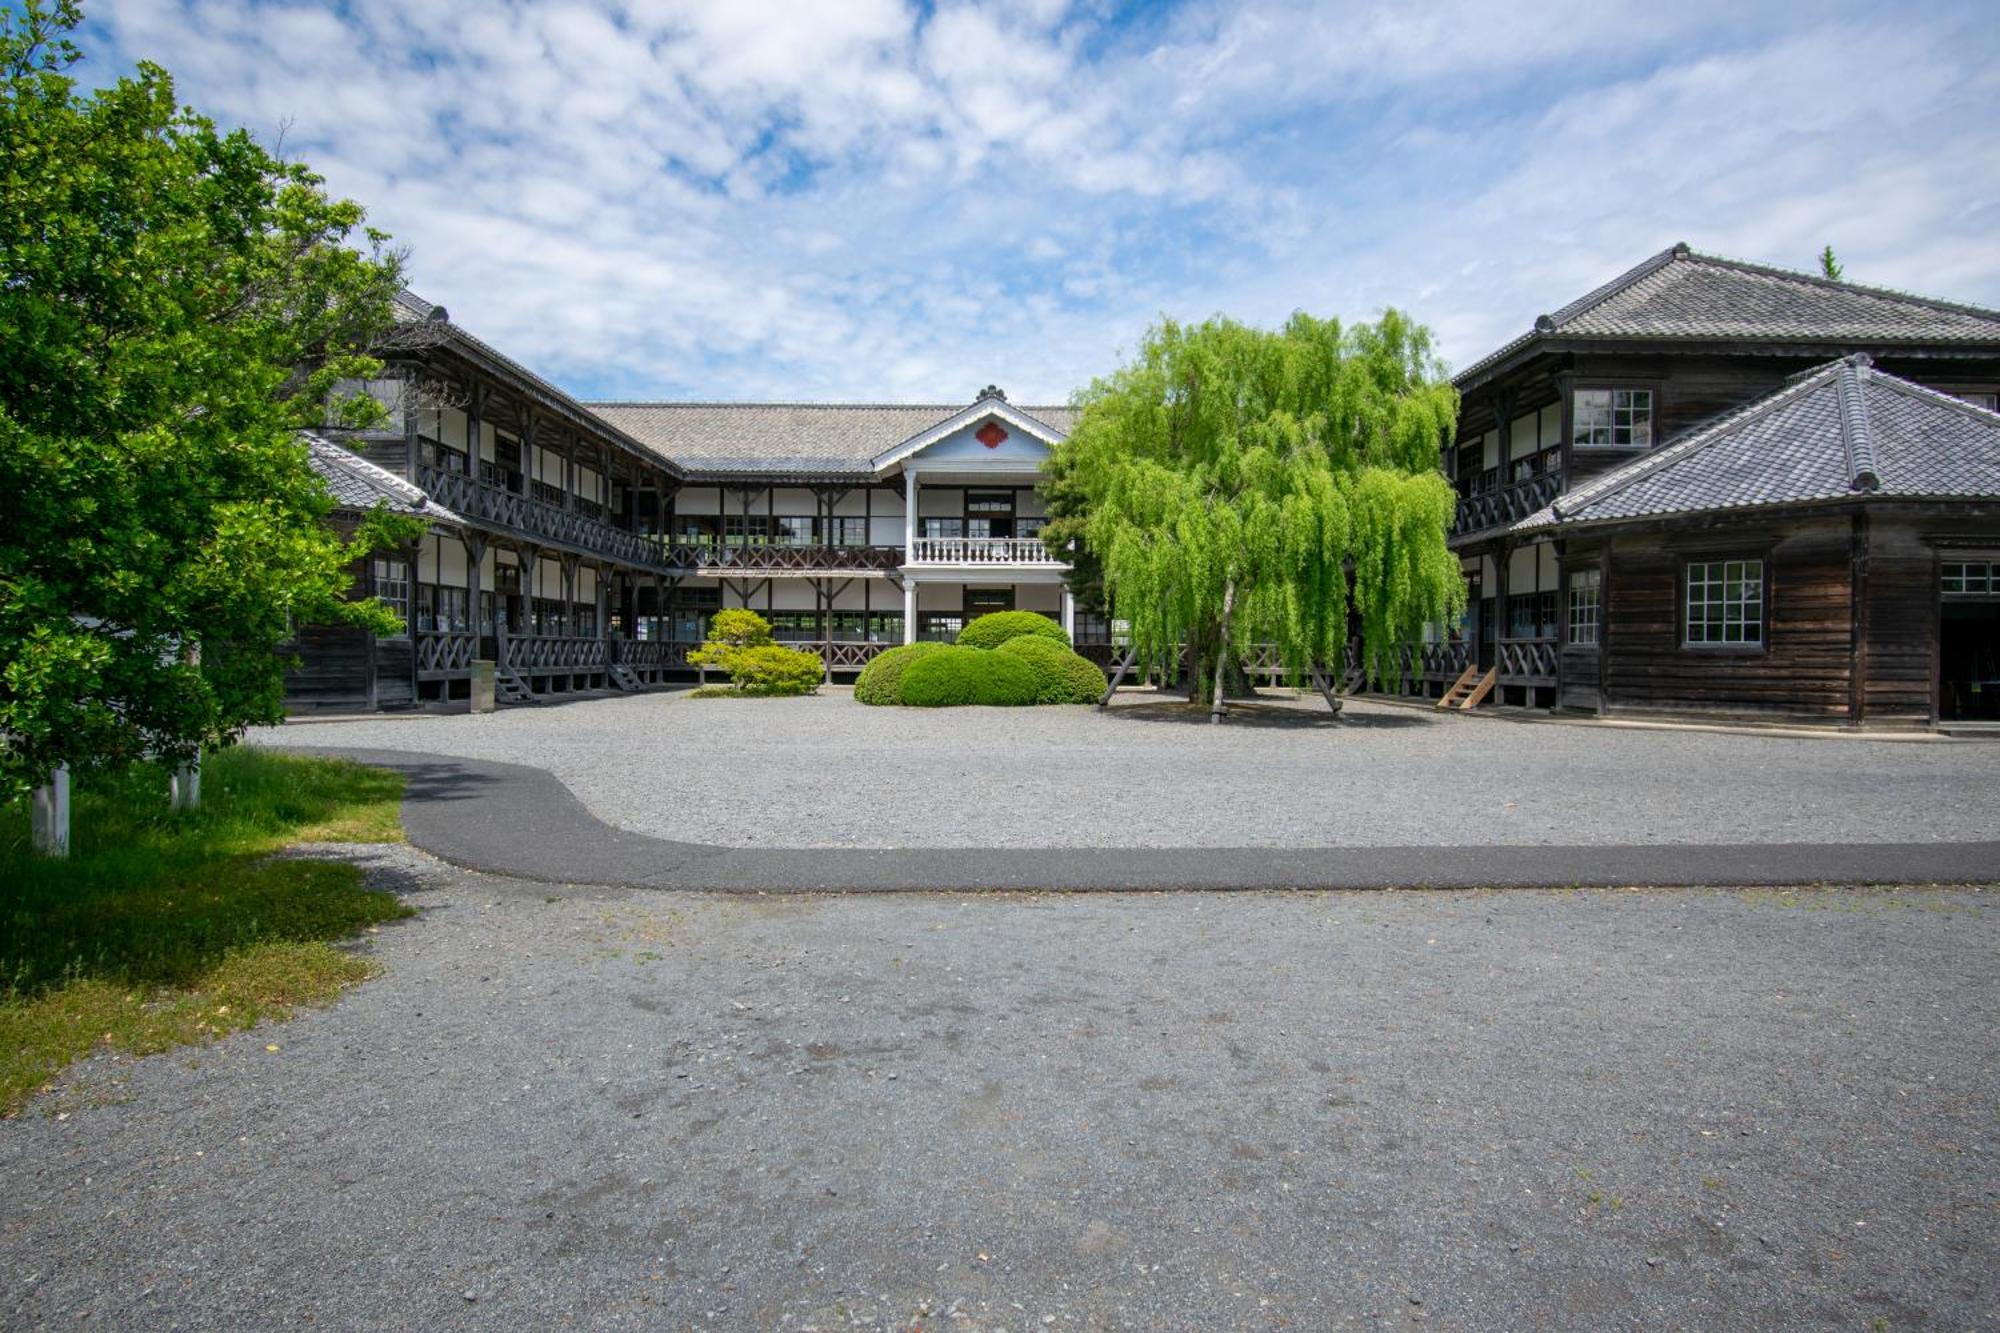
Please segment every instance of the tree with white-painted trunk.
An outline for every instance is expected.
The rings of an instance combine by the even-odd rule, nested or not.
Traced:
[[[1378,681],[1400,674],[1403,646],[1419,639],[1425,624],[1454,621],[1465,604],[1465,585],[1445,540],[1456,499],[1436,463],[1455,426],[1458,397],[1432,355],[1427,331],[1392,310],[1375,323],[1350,327],[1298,313],[1280,331],[1261,330],[1219,318],[1195,326],[1166,321],[1152,331],[1132,363],[1083,391],[1075,429],[1053,453],[1045,489],[1052,517],[1044,538],[1075,552],[1081,576],[1100,580],[1109,613],[1128,624],[1139,661],[1156,661],[1186,646],[1192,699],[1207,698],[1219,719],[1234,664],[1249,643],[1272,643],[1293,681],[1311,681],[1316,665],[1338,666],[1347,646],[1350,607],[1359,615],[1365,669]]]

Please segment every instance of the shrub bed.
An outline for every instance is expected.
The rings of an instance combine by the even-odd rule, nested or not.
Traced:
[[[742,694],[761,697],[806,695],[815,692],[824,679],[824,663],[819,655],[774,645],[761,645],[733,650],[723,655],[721,665],[729,673],[733,687]]]
[[[1037,704],[1095,703],[1104,693],[1107,679],[1098,666],[1056,641],[1040,635],[1024,635],[1006,641],[995,653],[1017,658],[1026,664],[1035,681]]]
[[[957,646],[984,649],[995,649],[1016,638],[1031,635],[1051,639],[1066,648],[1071,644],[1069,638],[1058,622],[1038,613],[1023,611],[1002,611],[979,616],[966,625],[957,637]]]
[[[858,703],[877,706],[901,704],[902,683],[908,667],[920,658],[945,649],[948,645],[927,641],[894,647],[881,652],[869,662],[857,678],[854,688],[854,697]]]
[[[1036,699],[1036,678],[1024,660],[1017,656],[962,646],[952,646],[917,658],[904,672],[901,685],[901,703],[917,707],[943,707],[967,705],[1011,706],[1032,705]]]

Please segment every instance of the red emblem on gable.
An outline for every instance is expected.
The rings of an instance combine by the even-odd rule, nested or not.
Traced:
[[[976,432],[975,437],[981,444],[990,449],[996,448],[1008,438],[1008,433],[998,422],[990,420]]]

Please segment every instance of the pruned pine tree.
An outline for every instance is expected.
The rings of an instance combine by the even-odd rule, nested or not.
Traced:
[[[1151,330],[1133,362],[1080,394],[1077,424],[1052,461],[1049,489],[1058,541],[1078,543],[1114,617],[1128,622],[1140,660],[1157,660],[1187,644],[1194,696],[1212,698],[1217,717],[1234,662],[1251,642],[1272,642],[1293,681],[1306,682],[1315,663],[1336,670],[1346,648],[1350,606],[1358,612],[1364,668],[1376,682],[1398,679],[1426,624],[1454,623],[1465,605],[1465,583],[1445,541],[1456,498],[1437,462],[1455,427],[1457,396],[1432,355],[1428,331],[1392,310],[1375,323],[1348,326],[1298,313],[1277,332],[1218,318],[1195,326],[1168,321]]]

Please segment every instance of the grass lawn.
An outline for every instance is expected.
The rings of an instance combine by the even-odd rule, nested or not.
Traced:
[[[61,1069],[100,1045],[139,1055],[208,1040],[268,1019],[283,1019],[298,1004],[324,1003],[373,972],[373,965],[333,944],[373,924],[412,914],[392,895],[363,888],[360,869],[340,862],[272,858],[272,852],[307,841],[400,842],[401,775],[339,761],[278,755],[245,747],[212,755],[204,768],[202,809],[182,816],[169,809],[166,773],[148,766],[122,777],[81,781],[73,791],[71,858],[55,862],[30,853],[27,803],[0,807],[0,1114],[13,1114]]]

